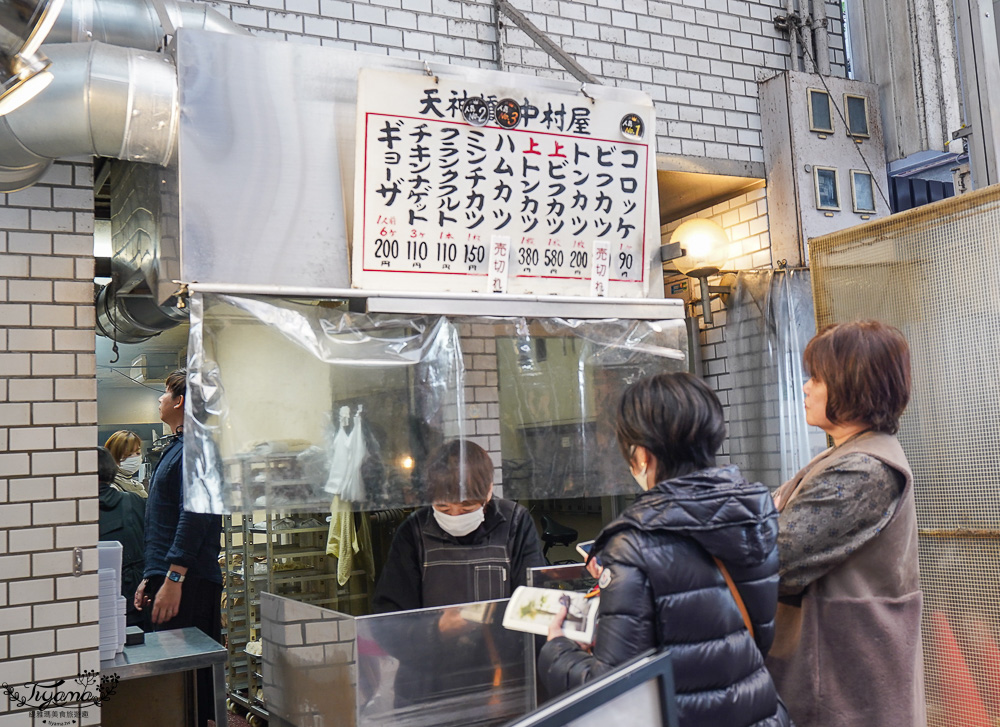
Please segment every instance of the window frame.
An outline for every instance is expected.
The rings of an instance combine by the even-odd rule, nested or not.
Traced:
[[[826,90],[814,88],[807,88],[807,101],[810,131],[822,134],[830,134],[834,133],[833,105],[831,96]],[[817,127],[814,116],[813,94],[822,94],[826,99],[828,108],[829,122],[829,128]]]
[[[848,136],[855,138],[870,138],[871,132],[868,96],[857,94],[843,93],[844,105],[844,113]],[[855,132],[852,128],[851,122],[850,105],[848,99],[859,99],[863,101],[864,107],[865,129],[864,133]]]
[[[872,174],[866,170],[851,169],[849,172],[850,176],[852,200],[852,208],[855,213],[862,214],[875,214],[877,211],[877,203],[875,195],[875,189],[874,178]],[[858,203],[856,178],[860,176],[867,177],[870,187],[872,207],[868,209],[864,209],[860,208]]]
[[[841,211],[842,207],[841,196],[839,186],[839,170],[834,167],[819,166],[813,165],[813,173],[816,209],[823,211]],[[833,173],[834,189],[836,196],[836,206],[824,205],[822,203],[819,180],[821,171],[828,171]]]

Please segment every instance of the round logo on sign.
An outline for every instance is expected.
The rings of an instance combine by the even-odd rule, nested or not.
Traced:
[[[470,97],[463,102],[462,107],[463,118],[470,124],[477,126],[483,126],[490,120],[490,110],[489,105],[485,99],[481,97]]]
[[[621,132],[626,138],[637,139],[643,138],[645,131],[645,124],[642,118],[634,113],[629,113],[624,116],[620,123],[620,128]]]
[[[512,129],[516,127],[521,118],[521,108],[519,103],[510,98],[504,98],[497,103],[495,111],[495,116],[497,124],[503,128],[508,129]]]

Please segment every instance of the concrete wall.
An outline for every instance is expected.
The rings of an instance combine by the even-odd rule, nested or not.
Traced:
[[[917,0],[847,0],[854,61],[854,78],[877,84],[883,110],[886,157],[891,162],[922,150],[961,151],[960,141],[951,150],[951,133],[961,128],[961,72],[956,43],[956,7],[969,7],[971,0],[962,0],[958,3]]]

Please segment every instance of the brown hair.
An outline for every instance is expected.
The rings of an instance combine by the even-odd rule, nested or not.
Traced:
[[[186,395],[186,377],[187,373],[186,369],[178,369],[171,373],[167,378],[165,382],[166,388],[174,398]]]
[[[483,448],[471,441],[455,439],[442,445],[430,453],[426,470],[426,479],[432,503],[453,503],[467,501],[485,501],[489,496],[493,481],[494,465],[489,455]],[[464,490],[461,484],[464,474]]]
[[[909,400],[911,385],[910,355],[908,344],[898,329],[874,320],[864,320],[826,326],[807,344],[803,358],[808,375],[826,384],[827,391],[826,417],[833,424],[862,423],[875,431],[893,434],[898,431],[898,422]]]
[[[133,452],[137,448],[141,448],[141,440],[139,436],[133,432],[128,430],[119,430],[112,434],[107,440],[104,445],[112,455],[117,463],[119,463]]]
[[[686,372],[653,375],[635,382],[624,391],[619,406],[615,427],[618,444],[627,461],[632,462],[632,448],[637,445],[646,448],[657,460],[656,478],[659,482],[715,465],[715,456],[725,436],[725,422],[722,407],[716,395],[704,381]]]

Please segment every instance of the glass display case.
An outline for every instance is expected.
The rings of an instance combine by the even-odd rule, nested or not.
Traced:
[[[301,727],[435,727],[503,724],[532,711],[536,695],[526,667],[535,661],[532,636],[502,628],[504,600],[358,617],[268,594],[262,594],[263,677],[271,724]]]

